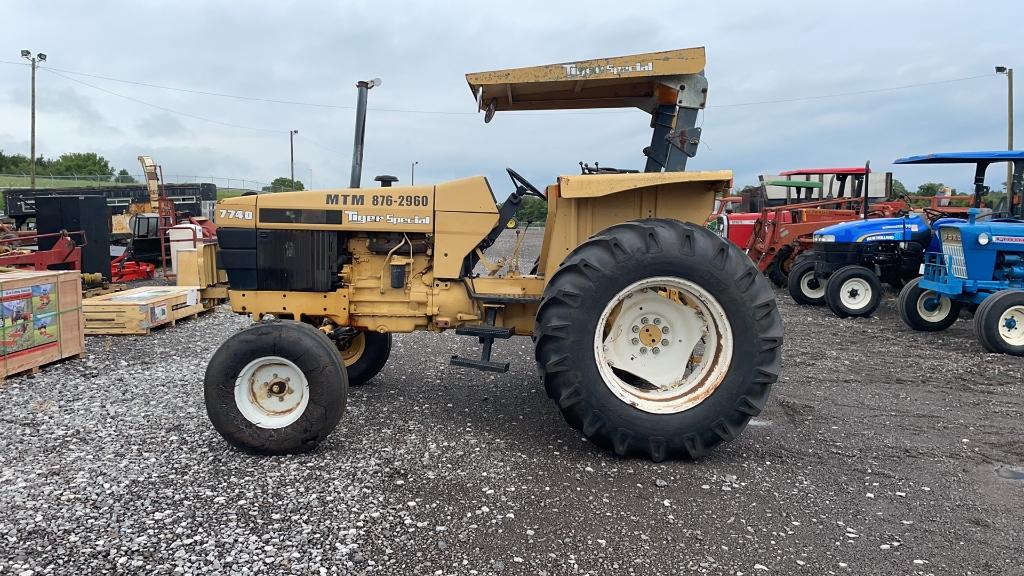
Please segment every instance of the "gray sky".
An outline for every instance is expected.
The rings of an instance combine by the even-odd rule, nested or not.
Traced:
[[[641,112],[501,114],[485,126],[464,80],[468,72],[706,45],[710,104],[703,117],[704,143],[689,169],[733,169],[738,185],[756,182],[756,174],[810,166],[857,165],[869,159],[876,170],[890,170],[911,189],[926,181],[941,181],[966,191],[973,175],[965,167],[890,167],[894,158],[927,152],[1006,148],[1006,77],[994,74],[994,64],[1014,66],[1024,49],[1020,28],[1024,6],[1019,0],[970,3],[953,1],[621,2],[218,2],[41,2],[4,1],[0,60],[18,62],[21,48],[48,54],[44,67],[202,91],[347,106],[355,105],[355,81],[381,76],[384,85],[371,91],[363,185],[376,174],[391,173],[408,183],[410,162],[417,161],[417,182],[424,183],[477,174],[487,174],[499,198],[512,190],[502,168],[509,165],[539,185],[578,171],[578,160],[620,167],[643,167],[642,148],[650,141],[649,116]],[[166,173],[268,181],[288,173],[288,129],[298,129],[295,177],[320,187],[348,185],[354,110],[254,102],[152,88],[59,72],[84,83],[175,111],[259,130],[231,127],[173,113],[118,97],[42,70],[38,78],[38,152],[49,157],[70,151],[95,151],[136,174],[138,154],[152,154]],[[0,149],[27,154],[29,147],[29,68],[0,63]],[[870,90],[983,75],[975,79],[869,94],[747,106],[738,104]],[[996,186],[1005,173],[992,168],[988,182]],[[447,112],[425,114],[384,110]]]

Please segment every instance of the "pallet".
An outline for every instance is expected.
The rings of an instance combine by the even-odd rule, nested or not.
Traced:
[[[20,370],[11,372],[5,375],[0,376],[0,383],[8,379],[30,374],[37,374],[44,368],[61,363],[68,360],[72,360],[83,359],[85,356],[84,352],[80,352],[80,353],[63,357],[37,365],[24,368]]]
[[[127,289],[127,285],[123,283],[119,283],[115,284],[107,284],[101,287],[87,288],[83,290],[83,298],[88,298],[105,295],[126,290]]]
[[[82,304],[85,320],[85,335],[147,335],[154,328],[169,325],[176,325],[177,321],[197,315],[206,310],[197,287],[158,286],[132,289],[108,295],[95,297],[84,300]]]

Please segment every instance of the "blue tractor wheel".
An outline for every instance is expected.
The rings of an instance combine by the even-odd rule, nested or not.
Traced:
[[[985,349],[992,352],[1024,357],[1024,290],[1005,290],[988,297],[979,308],[975,321],[975,335]]]
[[[961,307],[960,303],[933,291],[920,288],[919,283],[922,278],[915,278],[906,284],[901,291],[897,300],[897,306],[900,317],[907,326],[916,331],[941,331],[947,329],[958,319]]]
[[[855,317],[870,317],[878,308],[881,298],[883,288],[878,276],[871,270],[863,266],[852,265],[841,268],[829,277],[826,287],[825,296],[826,303],[831,311],[840,318]]]

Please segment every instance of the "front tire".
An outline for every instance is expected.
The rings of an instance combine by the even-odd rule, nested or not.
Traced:
[[[812,258],[798,260],[789,273],[788,280],[788,291],[795,302],[800,305],[819,305],[824,303],[827,282],[816,277],[815,272],[816,263]]]
[[[961,306],[960,302],[954,301],[948,297],[919,287],[921,277],[912,280],[904,286],[898,297],[897,306],[900,317],[906,325],[914,330],[928,332],[945,330],[954,324],[959,317]]]
[[[877,309],[881,300],[882,286],[880,281],[874,272],[865,267],[857,265],[852,265],[841,268],[829,277],[826,290],[826,302],[830,310],[837,316],[841,318],[854,317],[870,317]]]
[[[268,455],[303,453],[313,449],[336,427],[344,411],[347,394],[347,377],[339,355],[331,341],[320,331],[308,325],[292,321],[271,321],[259,323],[232,336],[217,349],[207,368],[204,382],[206,410],[213,426],[229,443],[247,452]]]
[[[361,386],[370,380],[382,370],[388,360],[392,346],[392,337],[390,333],[384,333],[365,331],[361,331],[342,346],[337,343],[337,347],[348,376],[348,382],[350,386]]]
[[[549,281],[537,314],[534,335],[537,366],[549,396],[556,401],[566,421],[598,445],[613,449],[619,456],[642,454],[656,461],[681,456],[697,459],[722,442],[734,439],[763,408],[780,369],[783,328],[771,286],[740,249],[702,227],[673,220],[648,219],[611,226],[571,251]]]
[[[787,287],[789,275],[794,262],[794,247],[787,245],[780,248],[766,271],[768,277],[777,287]]]
[[[976,336],[985,349],[992,352],[1024,357],[1024,290],[1005,290],[988,297],[983,302],[974,321]]]

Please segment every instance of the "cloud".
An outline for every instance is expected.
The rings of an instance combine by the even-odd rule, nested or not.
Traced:
[[[386,0],[370,3],[319,1],[260,4],[191,0],[161,5],[120,0],[96,4],[64,0],[42,13],[28,0],[5,3],[6,45],[47,51],[47,66],[157,84],[270,99],[353,105],[356,81],[380,76],[385,83],[371,92],[363,182],[382,172],[407,180],[411,162],[418,161],[416,181],[427,182],[480,173],[489,176],[499,197],[509,192],[503,168],[511,165],[538,185],[553,182],[557,173],[574,173],[580,160],[624,167],[643,166],[642,148],[650,142],[649,117],[637,111],[602,114],[500,115],[487,126],[478,115],[387,113],[383,109],[467,112],[475,108],[463,75],[467,72],[703,45],[708,53],[709,108],[702,116],[705,144],[689,165],[693,169],[732,168],[739,184],[753,183],[758,173],[818,165],[858,165],[869,159],[877,170],[893,170],[908,186],[939,179],[965,190],[972,175],[959,167],[892,167],[898,156],[944,150],[1005,147],[1005,78],[994,76],[962,82],[839,98],[739,107],[721,105],[867,90],[991,73],[995,64],[1012,65],[1012,56],[1024,53],[1024,38],[1015,32],[1024,6],[1015,0],[992,1],[984,11],[966,9],[961,3],[897,2],[826,3],[809,0],[772,4],[752,0],[679,5],[665,18],[664,3],[651,0],[568,2],[525,1],[500,7],[471,2],[414,3]],[[161,150],[165,158],[156,157],[168,173],[191,173],[268,181],[289,171],[288,129],[296,129],[296,175],[313,169],[315,185],[345,186],[348,182],[354,111],[221,98],[68,75],[107,90],[166,108],[256,130],[229,127],[169,113],[43,72],[46,101],[41,100],[40,144],[48,155],[89,148],[131,167],[140,150]],[[19,147],[27,140],[27,68],[0,64],[0,116],[0,148]],[[157,42],[152,28],[138,22],[159,22]],[[102,22],[105,34],[82,22]]]

